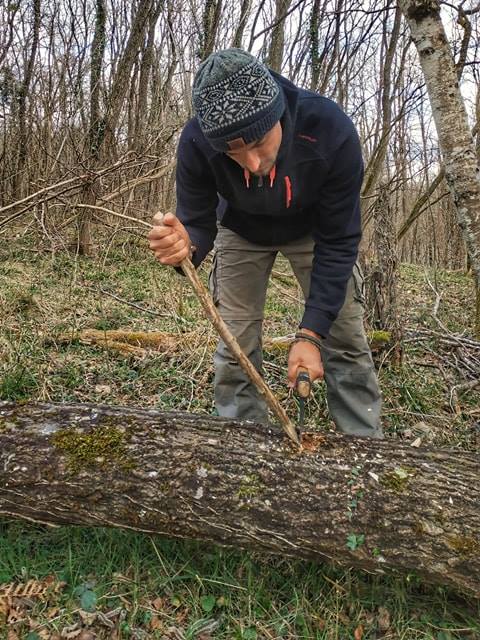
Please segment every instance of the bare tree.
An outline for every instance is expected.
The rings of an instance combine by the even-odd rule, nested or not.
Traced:
[[[268,53],[267,60],[268,65],[277,72],[281,72],[284,50],[285,28],[285,19],[289,9],[292,0],[275,0],[275,14]]]
[[[27,114],[27,104],[29,91],[33,75],[34,65],[38,48],[41,16],[40,11],[41,5],[40,0],[33,0],[33,13],[32,40],[23,80],[19,88],[18,95],[18,141],[16,170],[14,188],[14,195],[19,198],[22,194],[23,175],[27,154],[28,137],[26,116]]]
[[[140,0],[132,5],[126,0],[80,0],[74,3],[31,1],[0,6],[0,19],[4,26],[0,39],[0,206],[4,208],[0,224],[22,222],[35,210],[34,229],[58,242],[79,242],[79,249],[86,252],[92,247],[89,219],[107,224],[92,207],[107,199],[109,206],[129,209],[134,216],[147,216],[151,210],[174,203],[172,171],[162,172],[173,163],[178,133],[191,114],[191,82],[200,59],[217,47],[247,44],[247,48],[295,82],[336,100],[356,124],[362,141],[366,170],[362,199],[366,244],[374,247],[371,225],[383,183],[388,187],[388,207],[394,212],[401,259],[456,268],[466,261],[460,226],[454,222],[454,204],[441,177],[441,162],[425,82],[408,29],[391,0],[253,0],[183,0]],[[479,13],[462,2],[458,8],[445,4],[442,9],[450,17],[446,25],[459,81],[473,99],[465,104],[473,126],[480,116],[478,92]],[[53,187],[76,177],[87,176],[74,182],[68,197]],[[473,127],[477,151],[480,155],[479,125]],[[72,216],[76,203],[86,206]]]
[[[431,107],[444,160],[446,179],[456,206],[458,222],[462,230],[475,277],[477,292],[477,331],[480,336],[480,186],[478,162],[464,103],[458,85],[458,77],[451,51],[440,15],[440,3],[436,0],[400,0],[400,6],[409,24],[414,42],[417,49],[428,89]]]
[[[252,0],[243,0],[240,9],[240,14],[232,43],[232,47],[241,48],[245,29],[246,25],[249,15],[252,3]]]
[[[215,44],[219,23],[220,14],[222,9],[222,0],[206,0],[203,16],[203,30],[201,37],[200,59],[204,60],[213,52]]]

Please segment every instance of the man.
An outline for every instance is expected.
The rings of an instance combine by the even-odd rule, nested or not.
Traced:
[[[262,361],[261,331],[268,278],[278,251],[288,258],[305,296],[305,311],[288,358],[288,382],[293,386],[299,366],[307,369],[312,380],[325,377],[329,409],[339,431],[360,436],[383,437],[380,422],[381,399],[374,367],[363,327],[363,281],[356,262],[361,234],[359,195],[363,174],[363,164],[358,136],[352,123],[335,103],[315,93],[300,89],[241,49],[229,49],[211,54],[200,66],[193,83],[194,116],[182,131],[177,154],[177,217],[169,214],[149,233],[150,247],[162,264],[176,266],[188,255],[197,267],[216,242],[210,283],[212,294],[221,315],[254,365],[261,371]],[[215,355],[215,404],[220,416],[267,422],[267,407],[221,341]]]

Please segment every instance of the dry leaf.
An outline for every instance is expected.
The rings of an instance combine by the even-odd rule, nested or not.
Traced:
[[[384,607],[379,607],[378,610],[377,624],[380,631],[385,631],[389,630],[390,626],[390,612]]]
[[[189,610],[190,609],[186,608],[182,610],[181,610],[177,613],[175,617],[178,624],[183,624],[188,616],[189,614]]]
[[[95,621],[97,617],[97,613],[95,612],[88,612],[84,610],[79,610],[78,612],[81,618],[83,623],[87,626],[91,626]]]
[[[77,640],[96,640],[97,636],[95,633],[89,630],[82,630],[80,634],[77,636]]]
[[[11,629],[9,631],[8,629],[7,640],[20,640],[18,634],[17,636],[16,632]]]
[[[157,597],[152,603],[153,608],[157,610],[160,610],[164,608],[165,606],[165,598],[159,597]]]
[[[361,640],[363,636],[364,632],[364,629],[362,625],[360,625],[362,624],[358,625],[354,632],[354,640]]]
[[[111,617],[114,617],[111,611],[109,615],[107,615],[100,611],[97,611],[96,614],[97,618],[97,622],[100,622],[102,625],[107,627],[114,630],[115,624],[111,619]]]
[[[54,576],[48,576],[41,580],[37,580],[31,579],[24,583],[11,583],[0,585],[0,616],[6,616],[6,623],[10,625],[25,619],[28,616],[26,612],[34,607],[37,598],[44,602],[48,600],[52,595],[57,593],[62,590],[66,583],[58,581]],[[33,622],[34,627],[37,623]]]
[[[82,630],[79,626],[79,622],[69,626],[64,627],[61,633],[61,638],[65,638],[68,640],[70,640],[78,637]]]
[[[154,615],[150,621],[149,625],[152,630],[163,630],[164,626],[163,622],[162,622],[158,616]]]
[[[94,390],[95,388],[95,393],[106,395],[110,394],[112,389],[110,385],[102,384],[96,384]]]
[[[172,626],[168,628],[166,632],[167,636],[166,637],[172,640],[185,640],[185,636],[182,630],[177,627]]]

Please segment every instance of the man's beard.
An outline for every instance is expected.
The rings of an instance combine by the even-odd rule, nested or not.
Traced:
[[[258,171],[252,173],[256,176],[259,177],[263,177],[268,175],[275,164],[276,162],[276,158],[272,160],[269,160],[267,164]]]

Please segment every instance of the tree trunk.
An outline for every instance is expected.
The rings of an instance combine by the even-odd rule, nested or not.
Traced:
[[[430,102],[445,166],[445,176],[456,206],[458,222],[462,230],[476,280],[476,287],[480,288],[480,182],[475,148],[468,121],[465,107],[458,84],[458,75],[446,34],[440,16],[440,3],[436,0],[400,0],[400,7],[408,22],[414,42],[418,52],[428,91]]]
[[[100,100],[103,64],[106,41],[106,13],[105,0],[96,0],[96,7],[95,30],[92,43],[90,81],[90,115],[88,145],[85,163],[93,173],[99,167],[100,154],[105,132],[105,122],[101,115]],[[78,212],[78,254],[87,256],[92,254],[92,244],[91,211],[84,209]],[[80,198],[82,204],[96,205],[96,188],[92,181],[87,181],[84,186]]]
[[[15,176],[14,197],[17,199],[23,195],[23,188],[27,182],[23,174],[27,158],[29,138],[27,128],[27,104],[31,82],[34,74],[34,66],[38,48],[41,17],[41,5],[40,0],[33,0],[33,11],[32,42],[24,77],[18,96],[18,151],[16,172]]]
[[[142,51],[138,89],[138,104],[135,110],[135,138],[134,147],[140,154],[145,147],[149,132],[147,126],[149,108],[148,101],[148,86],[154,59],[155,32],[162,7],[162,3],[157,1],[150,15],[147,39]],[[132,104],[129,108],[133,108]]]
[[[100,107],[100,100],[103,64],[106,41],[106,15],[105,0],[97,0],[96,5],[96,13],[94,37],[92,44],[91,62],[90,83],[90,116],[89,139],[89,152],[97,161],[99,156],[99,150],[103,142],[105,124],[101,116]]]
[[[276,11],[274,21],[275,26],[273,27],[272,31],[267,60],[268,66],[279,73],[281,73],[284,49],[285,33],[285,18],[291,4],[291,0],[275,0]]]
[[[129,35],[125,45],[125,48],[118,62],[117,69],[112,80],[112,88],[107,100],[105,120],[105,133],[104,146],[108,149],[115,147],[115,132],[118,125],[122,109],[129,87],[129,78],[146,33],[148,26],[149,17],[152,10],[152,0],[140,0],[136,9],[133,19]]]
[[[391,353],[391,361],[398,366],[402,360],[402,336],[401,323],[398,312],[397,289],[397,253],[395,233],[395,215],[390,202],[390,193],[387,185],[381,183],[379,187],[379,195],[373,208],[373,217],[374,221],[373,238],[375,250],[375,258],[371,265],[366,279],[367,289],[367,309],[371,310],[369,314],[369,323],[374,329],[389,332],[393,346]]]
[[[389,13],[387,12],[383,22],[383,37],[386,43],[389,29],[391,29],[391,35],[385,53],[385,58],[382,71],[381,98],[381,113],[382,121],[378,144],[365,170],[365,175],[362,188],[362,197],[367,198],[371,195],[375,188],[377,182],[381,176],[387,154],[392,128],[392,98],[391,94],[392,86],[392,68],[400,34],[401,12],[396,6],[393,27],[389,25]]]
[[[65,405],[0,403],[0,514],[44,523],[113,526],[177,537],[194,538],[300,558],[335,561],[379,573],[393,570],[418,574],[426,579],[448,584],[476,596],[480,595],[480,493],[476,490],[480,469],[478,453],[413,447],[397,442],[354,438],[338,435],[304,434],[304,450],[294,451],[278,427],[236,422],[210,416],[95,405]]]
[[[201,47],[200,58],[203,62],[214,50],[222,7],[222,0],[206,0],[203,16],[203,30],[201,42]]]
[[[239,17],[232,43],[232,47],[242,48],[244,32],[247,21],[248,20],[251,8],[252,0],[242,0]]]

